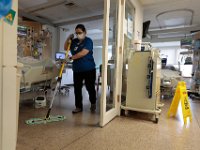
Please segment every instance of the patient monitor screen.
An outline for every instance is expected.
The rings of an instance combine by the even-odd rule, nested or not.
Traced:
[[[57,52],[55,56],[55,59],[58,60],[64,60],[65,58],[65,53],[63,52]]]

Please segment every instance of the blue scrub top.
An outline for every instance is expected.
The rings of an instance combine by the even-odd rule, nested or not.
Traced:
[[[93,56],[93,42],[90,38],[86,37],[85,38],[80,44],[79,41],[76,37],[73,41],[72,39],[72,43],[70,49],[72,55],[74,55],[78,53],[84,49],[90,50],[89,51],[89,53],[83,57],[75,60],[73,62],[73,66],[72,68],[74,72],[84,72],[89,71],[95,69],[95,64]]]

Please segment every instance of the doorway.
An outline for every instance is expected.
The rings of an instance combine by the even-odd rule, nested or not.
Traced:
[[[63,52],[64,43],[69,34],[74,33],[74,29],[76,25],[80,23],[84,24],[87,30],[87,36],[92,38],[94,47],[93,52],[95,59],[97,72],[98,72],[100,64],[102,64],[102,53],[98,53],[102,51],[103,27],[102,22],[103,24],[103,15],[101,16],[97,15],[96,17],[92,16],[84,16],[90,14],[86,11],[82,12],[78,9],[79,5],[83,3],[82,1],[78,1],[74,3],[74,6],[70,6],[66,4],[62,4],[69,9],[72,7],[76,7],[72,9],[77,9],[76,15],[79,14],[81,18],[76,18],[75,14],[75,19],[68,14],[67,15],[70,19],[74,19],[73,21],[68,21],[56,22],[57,27],[50,27],[50,25],[40,27],[46,32],[50,33],[50,39],[52,35],[52,39],[49,40],[54,41],[53,37],[56,35],[60,42],[56,44],[52,42],[51,48],[52,46],[52,53]],[[54,113],[62,114],[63,115],[69,113],[69,116],[66,118],[73,118],[71,112],[74,108],[74,102],[73,81],[72,68],[69,63],[66,68],[66,72],[63,75],[62,85],[67,85],[69,89],[66,94],[61,92],[57,95],[57,99],[53,105],[55,111]],[[33,100],[30,100],[30,102],[24,102],[25,110],[21,109],[21,115],[25,113],[31,115],[26,117],[21,120],[25,120],[32,116],[36,117],[40,117],[41,115],[45,114],[46,110],[41,108],[39,111],[33,108]],[[90,114],[90,104],[88,99],[87,91],[83,87],[84,110],[88,116],[92,117],[96,117],[98,119],[93,119],[96,123],[93,123],[94,127],[99,121],[94,120],[99,120],[99,108],[96,114]],[[48,7],[46,7],[42,10],[38,9],[40,8],[30,11],[41,15],[41,10],[44,14],[45,12],[49,13],[55,9],[52,5],[48,4]],[[98,7],[102,7],[101,9],[103,12],[103,0],[98,0],[100,1],[95,2],[96,6],[98,3]],[[64,7],[59,3],[54,6],[61,9]],[[52,93],[51,91],[47,96],[47,99],[51,99]],[[94,3],[93,1],[87,1],[90,2],[90,6],[95,7]],[[34,27],[30,29],[32,32],[36,31]],[[29,108],[32,108],[32,114],[29,112]],[[97,94],[100,98],[101,91]],[[98,10],[93,14],[97,13],[101,10]],[[44,54],[48,54],[48,50]],[[74,10],[70,12],[73,14]],[[56,32],[60,32],[57,35]],[[60,45],[57,47],[54,45]],[[77,115],[77,119],[80,115]],[[88,8],[89,7],[85,7],[85,9]],[[80,118],[76,120],[81,120]],[[52,57],[54,58],[54,54]],[[76,116],[73,117],[76,118]],[[25,42],[20,42],[23,43]],[[27,105],[27,110],[26,108]]]
[[[104,126],[119,114],[120,109],[119,92],[119,83],[120,83],[118,79],[120,78],[120,60],[122,48],[120,42],[123,25],[123,14],[122,16],[124,4],[119,0],[109,0],[104,3],[104,28],[103,57],[103,77],[102,92],[100,109],[100,126],[102,127]]]
[[[104,19],[104,26],[100,29],[92,29],[92,24],[93,24],[91,20],[88,21],[88,17],[84,19],[79,18],[75,21],[62,21],[64,22],[57,21],[56,25],[58,25],[57,29],[53,29],[49,26],[43,27],[47,30],[55,30],[59,33],[57,36],[60,40],[59,46],[57,47],[61,52],[65,40],[68,35],[74,32],[74,28],[77,23],[81,23],[86,24],[86,28],[88,28],[88,34],[92,36],[93,33],[97,34],[97,30],[98,30],[98,37],[94,36],[95,40],[94,45],[95,48],[94,55],[96,55],[96,59],[97,69],[99,69],[99,74],[101,82],[100,90],[99,97],[100,102],[102,102],[100,106],[100,125],[103,126],[111,120],[118,114],[119,106],[119,96],[118,92],[119,84],[116,79],[121,75],[116,73],[120,71],[119,65],[119,61],[118,61],[120,57],[118,52],[120,51],[120,46],[119,44],[122,25],[120,22],[122,22],[123,16],[121,16],[121,11],[124,6],[125,5],[121,6],[121,1],[119,0],[117,2],[112,0],[108,1],[104,1],[104,16],[102,16]],[[73,106],[73,88],[69,87],[72,90],[70,90],[68,101],[66,95],[59,95],[58,97],[59,101],[55,102],[55,107],[60,105],[68,107],[70,111]],[[67,80],[66,83],[64,81],[63,84],[73,84],[73,80],[69,81],[68,78],[72,79],[72,71],[70,67],[68,67],[64,76],[63,74],[63,81]],[[31,12],[42,14],[40,11],[49,13],[48,10],[49,9],[53,11],[55,9],[53,5],[49,5],[45,10],[46,11],[39,9],[31,10]],[[96,17],[92,17],[89,19],[96,19],[96,27],[101,21],[100,16]],[[103,58],[101,63],[100,59],[98,48],[101,48]],[[104,35],[101,40],[97,39],[102,36],[99,30],[101,30]],[[57,112],[63,114],[66,110],[62,109]],[[88,102],[85,103],[86,111],[89,104]],[[61,3],[55,5],[56,8],[60,7]],[[103,46],[98,44],[102,42],[100,41],[103,40]],[[84,98],[88,101],[87,93]],[[57,53],[54,49],[51,53]],[[36,109],[34,116],[38,114]],[[68,106],[64,103],[69,101]],[[129,36],[131,36],[130,33],[130,28],[129,31]],[[55,48],[55,44],[51,46]],[[49,99],[52,98],[50,94]],[[82,90],[86,93],[85,89]],[[75,6],[76,4],[70,4]],[[132,20],[129,17],[129,21]],[[46,111],[44,109],[43,113]],[[131,22],[129,22],[130,26]]]
[[[104,3],[104,16],[98,16],[98,18],[104,19],[104,24],[102,30],[102,35],[103,45],[96,45],[97,48],[102,48],[102,62],[98,62],[99,66],[97,68],[98,70],[100,65],[102,66],[101,75],[100,96],[99,100],[100,104],[100,108],[96,115],[94,120],[94,114],[89,114],[88,103],[86,103],[86,113],[78,114],[78,117],[73,117],[71,114],[71,110],[74,106],[73,102],[73,88],[71,94],[70,92],[68,100],[64,95],[58,95],[58,99],[54,105],[55,109],[54,113],[62,114],[66,114],[67,121],[70,121],[67,125],[69,129],[66,129],[66,122],[60,122],[57,124],[49,124],[42,126],[36,126],[30,129],[30,126],[28,126],[23,122],[27,119],[41,117],[45,115],[47,110],[42,108],[37,109],[33,107],[33,103],[28,101],[22,104],[23,109],[20,109],[19,124],[20,124],[19,129],[18,150],[23,146],[28,145],[28,141],[25,141],[27,133],[31,141],[36,141],[36,143],[41,143],[40,138],[41,140],[41,133],[45,133],[42,136],[47,141],[41,144],[47,145],[48,141],[45,137],[51,137],[52,139],[58,134],[58,130],[63,135],[60,140],[66,140],[65,138],[68,136],[78,135],[83,133],[86,126],[86,131],[92,129],[89,127],[99,126],[99,121],[101,127],[105,126],[111,120],[118,115],[120,103],[119,99],[119,81],[117,80],[120,76],[119,72],[120,72],[119,62],[120,56],[122,49],[120,42],[121,36],[120,37],[123,27],[123,23],[121,23],[124,16],[122,14],[125,5],[123,4],[121,0],[105,0],[101,2]],[[46,19],[39,15],[39,12],[44,13],[46,10],[39,8],[36,9],[36,6],[32,7],[32,3],[28,4],[26,5],[21,5],[19,12],[23,17],[20,19],[24,19],[27,21],[31,21],[36,22],[36,20],[40,23],[50,23]],[[60,37],[60,30],[68,31],[64,24],[62,24],[67,22],[65,21],[62,23],[58,22],[56,24],[60,26],[52,27],[51,24],[45,26],[41,26],[42,32],[43,35],[47,34],[50,39],[55,42],[56,37],[58,40]],[[52,47],[52,55],[47,56],[53,58],[55,53],[60,50],[58,45],[61,44],[57,43],[53,43]],[[34,32],[34,29],[29,30],[21,26],[19,27],[13,25],[14,30],[21,29],[21,36],[23,36],[24,29],[31,34]],[[60,4],[53,8],[53,4],[49,4],[47,9],[54,9],[50,12],[54,12],[57,11]],[[29,10],[29,13],[25,14],[21,9],[26,7],[30,7],[36,10]],[[27,147],[37,148],[37,146],[33,143]],[[52,34],[48,34],[51,32],[57,36],[52,38]],[[39,35],[40,33],[39,31],[38,34],[33,34],[33,36]],[[89,97],[85,96],[87,102]],[[31,44],[28,46],[34,49]],[[101,43],[101,41],[94,41],[98,43]],[[95,57],[100,57],[97,53]],[[33,17],[36,13],[38,16]],[[74,140],[72,137],[69,141]],[[19,0],[19,4],[23,3]],[[73,130],[74,126],[77,130]],[[95,31],[90,31],[91,34]],[[25,86],[28,85],[25,81]],[[51,98],[51,93],[48,97]],[[74,23],[74,21],[71,21],[72,24]],[[34,13],[31,16],[30,13]],[[21,44],[25,44],[22,41]],[[41,3],[41,8],[43,5]],[[57,17],[51,15],[55,18]],[[67,35],[66,33],[65,39]],[[53,130],[56,128],[57,130]],[[29,140],[29,144],[31,143]],[[95,51],[99,52],[98,50]]]

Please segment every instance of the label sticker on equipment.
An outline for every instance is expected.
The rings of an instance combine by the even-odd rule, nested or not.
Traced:
[[[6,16],[5,15],[4,21],[11,25],[13,25],[13,24],[15,17],[16,12],[15,11],[11,9]]]

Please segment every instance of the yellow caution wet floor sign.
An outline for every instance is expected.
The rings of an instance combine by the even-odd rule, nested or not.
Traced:
[[[181,81],[182,82],[179,82],[177,86],[175,95],[173,99],[172,103],[168,112],[168,117],[173,116],[175,116],[176,115],[179,103],[181,100],[182,111],[184,122],[185,125],[187,123],[187,119],[189,116],[190,120],[191,123],[192,119],[192,116],[190,108],[190,104],[189,103],[187,91],[186,87],[186,83]]]

